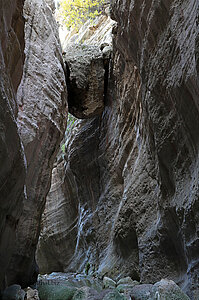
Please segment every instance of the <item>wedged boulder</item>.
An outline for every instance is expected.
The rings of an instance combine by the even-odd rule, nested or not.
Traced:
[[[17,241],[7,275],[8,284],[18,283],[23,287],[27,287],[36,281],[38,270],[34,257],[39,235],[41,215],[44,209],[46,196],[50,187],[51,174],[54,160],[59,149],[59,145],[64,134],[67,116],[67,95],[64,70],[56,21],[54,20],[51,8],[44,0],[26,0],[24,6],[24,15],[26,20],[25,33],[25,51],[26,57],[24,67],[23,77],[17,94],[19,106],[18,121],[18,126],[25,151],[27,162],[26,190],[27,196],[27,201],[24,201],[24,209],[18,224],[17,235]]]
[[[65,49],[65,53],[64,58],[67,68],[67,80],[69,95],[68,101],[69,111],[72,114],[76,117],[81,119],[90,118],[96,115],[101,114],[104,108],[104,82],[105,70],[103,57],[103,53],[98,46],[90,45],[73,44]]]

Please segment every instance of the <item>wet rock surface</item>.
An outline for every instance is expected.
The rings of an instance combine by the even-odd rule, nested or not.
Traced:
[[[36,265],[34,256],[39,235],[41,214],[44,208],[46,196],[50,187],[50,182],[53,163],[59,148],[59,144],[64,134],[67,115],[67,96],[65,78],[60,43],[58,37],[57,26],[52,14],[51,8],[43,1],[38,0],[32,1],[26,0],[24,6],[24,16],[26,20],[25,33],[25,52],[26,56],[24,66],[23,77],[17,94],[19,107],[18,118],[18,126],[20,134],[24,147],[27,163],[26,188],[27,199],[24,203],[24,208],[17,227],[17,241],[15,244],[14,253],[6,275],[8,284],[18,283],[23,287],[30,285],[36,281],[38,269]]]
[[[0,173],[0,266],[1,270],[0,275],[0,290],[6,287],[5,274],[12,254],[16,236],[16,229],[23,207],[23,203],[25,179],[25,165],[24,154],[19,135],[16,122],[17,110],[16,91],[21,79],[23,69],[24,53],[24,30],[23,7],[23,1],[18,0],[14,1],[1,0],[0,3],[0,166],[1,164]]]
[[[199,142],[198,138],[199,118],[198,102],[199,96],[198,71],[198,3],[192,0],[186,1],[112,1],[112,16],[118,23],[113,46],[113,55],[110,65],[106,100],[102,117],[95,117],[81,122],[80,127],[68,144],[65,175],[66,187],[71,185],[71,177],[77,188],[73,189],[66,199],[78,199],[80,209],[77,224],[76,244],[73,250],[74,256],[72,262],[68,266],[68,270],[83,270],[87,263],[93,264],[99,273],[111,275],[115,278],[125,275],[145,283],[152,283],[166,277],[182,285],[192,299],[198,299],[199,292],[197,276],[198,272],[198,200],[199,195],[198,152]],[[68,235],[68,239],[75,239]]]

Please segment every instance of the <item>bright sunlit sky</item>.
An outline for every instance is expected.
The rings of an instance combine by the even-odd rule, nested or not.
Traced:
[[[57,8],[57,6],[58,0],[54,0],[54,1],[56,5]]]

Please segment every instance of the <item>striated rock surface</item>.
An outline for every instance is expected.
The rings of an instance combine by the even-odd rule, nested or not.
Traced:
[[[13,249],[15,242],[15,236],[17,224],[23,208],[24,187],[25,179],[25,169],[24,154],[19,135],[16,122],[17,110],[16,91],[21,79],[23,67],[24,53],[24,33],[23,2],[25,1],[19,0],[14,1],[0,0],[0,167],[1,165],[0,174],[0,264],[1,268],[0,277],[0,290],[6,286],[6,281],[5,274]]]
[[[26,0],[24,6],[24,15],[26,20],[25,33],[25,41],[26,39],[25,52],[26,56],[22,81],[19,88],[18,93],[19,112],[18,115],[18,126],[25,150],[27,162],[26,190],[27,194],[27,199],[24,203],[24,207],[22,217],[20,218],[17,230],[17,241],[7,275],[7,279],[10,284],[15,283],[19,283],[22,287],[27,286],[36,281],[37,272],[34,256],[40,229],[40,219],[44,208],[46,195],[50,187],[51,173],[55,157],[59,148],[59,144],[64,135],[67,112],[67,106],[66,101],[67,96],[65,78],[59,40],[57,30],[56,23],[52,15],[52,11],[45,1],[36,0],[32,1]]]
[[[52,174],[51,188],[48,194],[44,213],[42,219],[42,229],[37,250],[37,261],[39,265],[39,270],[41,274],[57,271],[64,271],[64,269],[69,263],[74,253],[73,253],[76,243],[78,212],[78,199],[75,197],[67,197],[71,195],[71,191],[76,191],[75,180],[74,182],[72,171],[68,174],[67,186],[65,182],[65,175],[64,160],[55,162]],[[76,197],[76,192],[73,193]]]
[[[199,270],[198,240],[199,171],[199,134],[199,100],[198,11],[198,1],[191,0],[175,1],[170,0],[150,1],[135,0],[131,1],[118,0],[112,3],[112,16],[118,23],[113,46],[113,54],[109,68],[108,84],[103,115],[80,122],[79,128],[66,144],[66,159],[65,179],[66,191],[73,181],[75,187],[67,195],[67,199],[79,199],[79,217],[77,222],[76,246],[65,251],[64,256],[69,255],[73,259],[68,265],[62,264],[64,270],[83,270],[88,262],[103,275],[108,274],[115,278],[125,275],[145,283],[153,283],[163,278],[173,279],[187,292],[191,299],[198,300],[199,290],[198,276]],[[59,243],[65,243],[65,239],[74,241],[74,236],[67,235],[62,237],[57,233]],[[62,215],[62,206],[60,205],[57,215]],[[53,252],[60,260],[61,252]],[[47,235],[44,241],[49,241],[48,248],[52,247]],[[40,250],[47,259],[48,253]],[[70,219],[70,225],[74,220]]]
[[[99,189],[98,182],[99,178],[95,178],[98,167],[96,152],[98,148],[98,141],[96,141],[96,137],[93,133],[93,119],[90,120],[78,120],[68,121],[68,127],[66,132],[65,157],[65,162],[59,155],[53,169],[51,190],[48,195],[45,209],[42,220],[42,229],[37,250],[37,259],[41,273],[66,270],[69,265],[72,271],[77,263],[83,268],[88,259],[86,245],[86,240],[88,234],[88,240],[92,239],[93,231],[90,227],[92,220],[92,212],[87,210],[95,198],[99,197]],[[89,26],[82,28],[78,36],[73,36],[67,39],[72,49],[72,41],[74,38],[81,42],[86,44],[81,46],[88,48],[87,44],[95,45],[94,50],[100,54],[100,46],[104,44],[112,46],[112,27],[116,22],[105,16],[99,18],[99,21],[96,26],[97,32],[92,29],[92,33]],[[87,172],[87,181],[86,186],[84,180],[76,180],[76,169],[77,163],[80,168],[78,171],[82,176],[89,167],[89,172]],[[82,135],[88,147],[87,149],[83,146],[79,153],[78,147],[82,141]],[[88,232],[83,234],[81,231],[85,225],[88,221]],[[92,187],[88,185],[93,179],[95,183],[95,192]],[[97,129],[99,125],[98,117],[94,123]],[[97,256],[91,246],[89,252],[93,251],[93,256]],[[78,61],[73,65],[78,66]],[[93,34],[97,37],[93,40]],[[75,68],[73,72],[79,72]],[[85,36],[90,38],[85,40]],[[78,47],[75,42],[74,47]],[[87,201],[90,203],[88,207]],[[67,60],[67,53],[65,55]]]

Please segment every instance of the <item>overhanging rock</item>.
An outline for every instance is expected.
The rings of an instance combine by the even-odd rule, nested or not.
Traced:
[[[64,55],[64,59],[67,67],[67,75],[69,98],[68,102],[69,108],[69,112],[78,118],[83,119],[89,118],[99,114],[103,112],[104,106],[104,80],[105,76],[104,55],[105,57],[104,51],[100,50],[99,46],[89,45],[73,44],[65,49]]]

